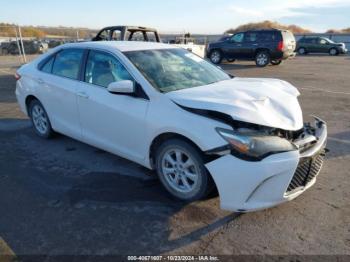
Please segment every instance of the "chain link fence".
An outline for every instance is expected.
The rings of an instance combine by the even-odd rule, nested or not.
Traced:
[[[54,27],[21,27],[17,25],[0,25],[0,58],[5,56],[10,57],[6,60],[17,58],[18,63],[22,64],[26,63],[35,56],[46,52],[50,49],[62,44],[75,42],[88,41],[92,39],[92,37],[96,35],[97,30],[82,29],[78,28]]]
[[[21,28],[18,26],[0,26],[0,55],[7,55],[11,54],[14,55],[18,55],[19,60],[22,64],[27,62],[23,39],[22,34]]]

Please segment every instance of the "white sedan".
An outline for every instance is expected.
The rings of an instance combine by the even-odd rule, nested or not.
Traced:
[[[186,50],[165,44],[140,42],[87,42],[60,46],[17,70],[16,97],[21,108],[31,119],[36,133],[43,138],[51,138],[55,131],[131,160],[156,171],[161,182],[171,195],[186,202],[204,198],[217,187],[222,209],[245,212],[268,208],[295,198],[314,184],[323,162],[327,137],[326,123],[316,117],[314,124],[304,124],[301,109],[297,98],[300,94],[290,83],[275,79],[259,79],[234,77]]]

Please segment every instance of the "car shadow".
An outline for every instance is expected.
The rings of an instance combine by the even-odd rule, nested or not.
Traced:
[[[220,65],[221,68],[225,70],[243,70],[247,69],[256,68],[256,65],[254,64],[239,64],[236,62],[234,63],[225,63]]]
[[[52,140],[43,140],[35,136],[31,129],[27,128],[28,120],[19,120],[16,124],[17,129],[1,130],[0,141],[2,148],[0,152],[0,164],[4,177],[0,179],[0,191],[2,195],[0,201],[0,235],[17,255],[33,254],[48,255],[113,255],[160,254],[180,249],[196,242],[219,230],[228,223],[239,217],[240,213],[233,213],[220,210],[218,204],[218,197],[192,203],[187,203],[173,199],[163,188],[159,180],[145,168],[131,162],[63,136],[59,136]],[[96,171],[84,162],[94,162],[97,170],[100,165],[108,165],[112,161],[120,171],[111,172]],[[15,122],[7,118],[6,123]],[[53,150],[58,153],[50,155]],[[138,172],[142,175],[132,176]]]

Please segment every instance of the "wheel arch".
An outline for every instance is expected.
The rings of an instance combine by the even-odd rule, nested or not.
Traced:
[[[216,51],[220,52],[220,53],[222,57],[222,58],[226,58],[225,57],[223,50],[219,47],[214,47],[211,49],[210,50],[207,55],[209,59],[211,55],[214,51]]]
[[[260,52],[267,52],[270,56],[270,50],[267,48],[258,48],[255,50],[254,57]]]
[[[189,138],[184,135],[178,133],[172,132],[166,132],[158,135],[153,139],[151,144],[149,148],[149,157],[151,168],[154,169],[155,163],[155,153],[158,147],[165,141],[171,139],[179,139],[189,143],[190,144],[195,147],[198,151],[204,155],[204,153],[198,145]]]
[[[205,153],[198,145],[189,138],[184,135],[178,133],[172,132],[167,132],[160,134],[154,138],[150,146],[149,153],[150,166],[153,171],[155,168],[155,153],[157,149],[162,143],[163,142],[169,139],[177,139],[182,140],[188,143],[198,150],[198,151],[202,156],[205,164],[210,162],[218,158],[219,156],[212,155],[206,154]],[[211,179],[216,190],[217,190],[217,186],[216,183],[207,167],[205,166],[210,178]]]
[[[25,99],[25,104],[28,117],[29,115],[30,117],[29,107],[32,101],[37,100],[40,102],[40,101],[36,96],[32,95],[28,95]]]
[[[148,153],[149,159],[149,161],[151,169],[154,169],[155,159],[155,153],[158,147],[165,141],[171,139],[178,139],[186,142],[193,146],[203,157],[204,162],[206,163],[216,159],[218,157],[212,154],[208,154],[204,153],[207,152],[201,148],[201,146],[192,139],[185,135],[179,133],[173,132],[164,132],[162,133],[157,135],[152,141],[150,145]]]
[[[335,46],[333,46],[329,48],[328,51],[329,53],[332,49],[336,50],[336,54],[339,54],[339,49]]]

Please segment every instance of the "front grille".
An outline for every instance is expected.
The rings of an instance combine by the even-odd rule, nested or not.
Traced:
[[[286,192],[287,193],[291,192],[292,191],[297,188],[306,186],[311,180],[317,176],[322,166],[325,154],[325,150],[323,149],[316,155],[314,157],[306,158],[301,159],[299,164]]]

